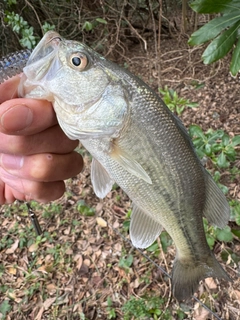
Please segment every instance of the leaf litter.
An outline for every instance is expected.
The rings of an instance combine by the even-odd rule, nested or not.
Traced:
[[[90,180],[90,159],[87,153],[79,147],[84,157],[85,169],[80,175],[66,182],[67,191],[61,199],[46,205],[31,204],[43,230],[43,236],[36,236],[24,204],[15,204],[11,206],[2,206],[0,210],[1,235],[0,242],[0,319],[29,320],[60,319],[193,319],[199,320],[214,319],[213,315],[194,299],[188,304],[179,304],[170,295],[171,284],[168,277],[150,261],[114,231],[115,228],[128,240],[129,211],[132,203],[117,185],[104,200],[99,200],[93,193]],[[228,70],[228,61],[218,62],[211,66],[204,66],[200,61],[201,51],[188,48],[184,41],[173,39],[166,39],[164,44],[161,63],[162,77],[162,85],[167,85],[177,91],[180,96],[199,103],[199,107],[185,110],[181,117],[186,126],[194,123],[200,125],[203,130],[222,128],[231,136],[240,135],[240,107],[238,79],[230,76]],[[235,236],[233,242],[214,245],[214,252],[235,281],[232,284],[210,278],[202,282],[195,296],[222,319],[240,319],[240,292],[239,265],[230,258],[224,263],[221,259],[221,254],[230,249],[240,257],[240,240]],[[142,60],[137,61],[140,49],[136,47],[131,49],[127,60],[130,70],[142,77],[149,84],[156,89],[152,59],[153,55],[142,64]],[[156,312],[144,318],[127,315],[122,308],[128,301],[139,301],[144,298],[146,303],[150,296],[160,298]],[[174,245],[167,244],[165,249],[160,239],[154,249],[144,251],[155,263],[170,272],[175,254]],[[240,200],[239,176],[232,177],[227,169],[222,175],[222,179],[229,189],[229,197]],[[236,165],[239,169],[239,156]]]

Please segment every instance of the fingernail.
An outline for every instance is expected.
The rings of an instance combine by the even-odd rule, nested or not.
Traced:
[[[24,157],[23,156],[19,156],[4,154],[2,154],[0,158],[1,165],[4,169],[9,170],[17,170],[22,168],[23,166],[24,161]]]
[[[24,105],[15,105],[4,113],[3,114],[1,118],[1,125],[5,130],[13,132],[16,131],[20,131],[28,127],[32,122],[33,118],[33,114],[31,109]]]

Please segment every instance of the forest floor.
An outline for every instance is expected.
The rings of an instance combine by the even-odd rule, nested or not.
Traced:
[[[193,298],[189,303],[179,304],[171,295],[171,281],[157,265],[170,275],[175,255],[175,248],[168,235],[164,233],[154,246],[144,252],[149,258],[131,246],[128,235],[129,217],[132,201],[117,187],[109,193],[105,199],[99,200],[93,193],[90,178],[90,158],[84,150],[80,149],[85,161],[85,169],[79,176],[67,181],[67,192],[60,200],[44,206],[36,203],[32,203],[44,233],[40,238],[35,235],[24,203],[2,207],[0,213],[1,234],[0,241],[0,313],[3,319],[26,320],[57,319],[127,319],[193,319],[197,320],[218,319]],[[161,87],[167,86],[177,91],[179,96],[198,103],[199,107],[194,109],[186,108],[180,118],[187,127],[191,124],[198,124],[205,131],[209,129],[223,129],[231,136],[240,135],[240,112],[239,79],[230,76],[228,58],[207,67],[201,61],[202,48],[188,48],[186,37],[180,39],[163,39],[161,43]],[[240,245],[238,237],[229,243],[216,242],[214,248],[215,255],[232,278],[233,282],[209,279],[201,282],[196,297],[221,319],[240,320],[240,294],[239,265],[230,259],[222,261],[222,253],[230,249],[240,258]],[[154,53],[145,53],[138,44],[130,48],[125,61],[130,71],[139,76],[155,90],[158,90],[158,81],[154,74]],[[237,175],[230,179],[230,173],[226,170],[221,173],[221,181],[229,188],[228,199],[240,200],[240,177]],[[234,166],[240,168],[240,160],[239,156]]]

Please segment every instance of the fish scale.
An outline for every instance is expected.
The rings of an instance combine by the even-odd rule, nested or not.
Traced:
[[[51,30],[43,38],[33,52],[24,70],[19,89],[19,96],[38,99],[46,99],[52,102],[60,125],[67,136],[71,139],[78,139],[92,155],[93,159],[91,173],[93,188],[97,196],[104,199],[115,181],[125,191],[133,202],[130,227],[130,237],[134,246],[144,249],[154,242],[164,227],[173,239],[177,249],[172,272],[172,288],[174,296],[179,300],[186,300],[196,291],[200,280],[209,277],[215,277],[231,280],[209,250],[204,231],[203,216],[219,227],[224,227],[229,219],[230,209],[225,197],[198,159],[186,130],[180,120],[174,116],[154,91],[141,80],[123,68],[107,60],[82,43],[66,40]]]

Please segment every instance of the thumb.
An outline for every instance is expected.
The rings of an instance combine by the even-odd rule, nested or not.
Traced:
[[[57,122],[56,116],[51,103],[45,100],[40,100],[20,98],[9,100],[1,104],[0,109],[0,132],[10,135],[30,135],[35,134],[41,132],[50,127],[54,126]]]

